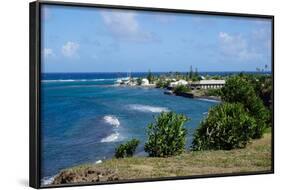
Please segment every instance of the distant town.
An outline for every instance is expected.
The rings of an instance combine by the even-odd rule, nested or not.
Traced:
[[[220,100],[218,96],[215,91],[221,88],[225,85],[225,77],[221,76],[210,76],[208,75],[204,76],[199,74],[197,70],[194,73],[191,66],[190,72],[184,74],[175,72],[175,73],[170,72],[169,74],[153,75],[149,70],[146,77],[131,77],[129,73],[127,77],[118,79],[115,85],[118,86],[136,87],[157,88],[161,88],[165,89],[164,93],[170,95],[175,95],[187,97],[192,98],[198,97],[199,98],[204,98]]]

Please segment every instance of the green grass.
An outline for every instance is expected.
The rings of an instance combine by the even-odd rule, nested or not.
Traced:
[[[136,179],[158,177],[185,176],[196,175],[211,174],[234,173],[239,172],[262,171],[266,171],[271,170],[271,135],[269,130],[264,136],[264,137],[258,140],[254,140],[243,149],[236,149],[228,151],[203,151],[187,152],[180,155],[166,158],[139,157],[135,157],[120,159],[113,159],[107,160],[100,164],[86,164],[74,167],[66,170],[74,172],[81,172],[87,168],[96,169],[109,169],[114,171],[119,176],[119,180],[126,179]]]

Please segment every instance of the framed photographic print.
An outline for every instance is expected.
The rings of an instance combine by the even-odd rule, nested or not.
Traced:
[[[138,7],[39,1],[30,3],[30,186],[36,188],[56,187],[135,182],[260,174],[274,173],[274,17],[270,15],[261,15]]]

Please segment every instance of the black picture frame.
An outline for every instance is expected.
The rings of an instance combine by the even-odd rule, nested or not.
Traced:
[[[29,186],[35,188],[47,188],[62,187],[81,186],[90,185],[113,184],[143,182],[147,182],[169,180],[177,180],[186,179],[205,178],[220,177],[249,175],[268,174],[274,174],[274,16],[272,15],[249,14],[243,13],[239,13],[219,12],[176,9],[145,7],[124,6],[118,5],[93,4],[85,3],[58,2],[52,1],[34,1],[29,4],[29,40],[30,64],[29,69],[30,86],[29,113],[30,117],[29,120],[30,124],[29,131]],[[249,18],[255,18],[270,19],[272,24],[271,29],[272,33],[271,50],[272,48],[271,57],[272,79],[273,107],[272,122],[273,120],[272,133],[271,152],[272,157],[271,170],[256,172],[244,172],[225,174],[213,174],[189,176],[174,177],[152,178],[146,179],[124,180],[116,182],[83,183],[45,186],[41,186],[40,177],[41,163],[40,152],[40,141],[41,137],[40,130],[40,90],[41,54],[41,10],[42,5],[72,6],[79,7],[88,7],[99,8],[144,11],[179,13],[206,15],[227,16]]]

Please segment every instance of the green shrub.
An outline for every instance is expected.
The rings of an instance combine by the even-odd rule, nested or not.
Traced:
[[[223,78],[223,77],[219,75],[215,75],[215,76],[210,77],[215,80],[222,80]]]
[[[272,87],[272,76],[268,75],[264,75],[246,74],[248,75],[244,74],[241,76],[244,77],[253,87],[257,96],[261,99],[263,104],[267,110],[268,114],[268,117],[266,123],[268,127],[272,126],[272,110],[273,112],[272,105],[273,94]]]
[[[256,121],[257,124],[254,130],[254,132],[252,136],[253,139],[257,139],[262,137],[267,127],[269,127],[269,120],[271,120],[270,113],[265,107],[263,104],[262,100],[258,97],[257,96],[252,99],[252,105],[248,108],[250,115],[254,117]]]
[[[141,85],[142,83],[142,78],[137,78],[137,85]]]
[[[163,112],[157,117],[155,117],[155,123],[148,124],[147,131],[148,139],[145,144],[144,149],[150,156],[155,157],[163,157],[175,155],[179,154],[183,152],[185,148],[187,130],[184,128],[184,124],[189,120],[185,115],[181,114],[177,114],[173,112]]]
[[[256,95],[260,97],[264,104],[267,108],[271,108],[272,102],[272,76],[265,75],[249,74],[240,74],[240,76],[246,79],[253,87],[255,91]]]
[[[190,88],[184,85],[180,85],[176,86],[173,90],[173,91],[175,94],[184,93],[190,92],[192,90]]]
[[[261,138],[265,130],[268,125],[267,124],[270,116],[268,111],[263,104],[262,100],[256,95],[253,85],[250,84],[245,78],[238,76],[233,76],[235,77],[230,77],[227,81],[225,85],[221,90],[221,97],[223,101],[233,103],[239,103],[243,104],[245,109],[249,114],[251,116],[255,118],[257,124],[252,137],[253,138]]]
[[[260,78],[258,83],[255,88],[256,93],[257,93],[262,100],[264,104],[267,108],[272,109],[272,95],[273,97],[272,90],[272,78],[270,77],[262,77],[264,78]]]
[[[199,76],[194,76],[190,79],[193,81],[200,81],[201,79],[202,78],[198,75]]]
[[[204,95],[209,96],[220,96],[221,94],[221,89],[210,89],[212,88],[205,90]]]
[[[238,103],[222,103],[210,109],[208,115],[201,123],[199,127],[196,131],[194,137],[192,145],[192,150],[229,150],[235,148],[244,148],[251,138],[256,127],[256,123],[254,119],[248,115],[245,111],[243,105]]]
[[[244,106],[245,104],[247,105],[249,104],[248,101],[252,101],[253,96],[256,96],[254,89],[250,84],[250,83],[243,78],[238,76],[233,76],[235,77],[230,77],[226,82],[225,86],[222,89],[221,87],[222,95],[222,100],[228,102],[239,102],[243,104]]]
[[[166,81],[159,79],[156,83],[156,88],[164,88],[168,87],[169,82],[167,81]]]
[[[139,140],[135,139],[131,139],[133,140],[130,140],[123,144],[120,144],[115,150],[115,157],[117,158],[132,157],[139,143]]]

